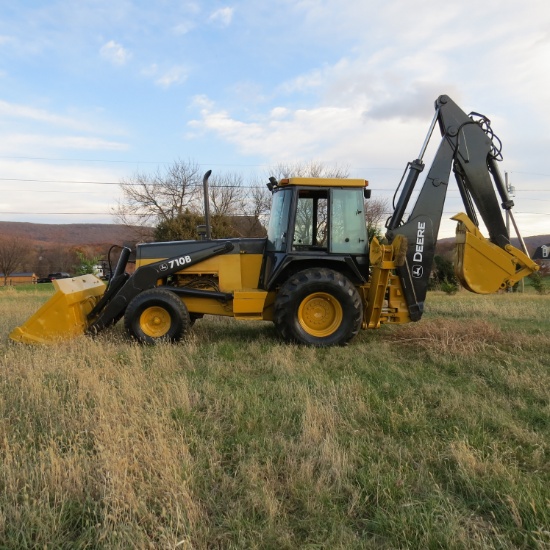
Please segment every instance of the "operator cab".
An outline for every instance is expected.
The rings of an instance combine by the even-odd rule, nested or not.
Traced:
[[[368,245],[364,201],[370,194],[366,188],[368,181],[357,179],[315,178],[288,178],[269,186],[273,193],[272,207],[267,237],[265,283],[272,282],[290,262],[319,261],[345,261],[351,257],[362,277],[366,276],[368,269]]]
[[[367,182],[363,180],[346,179],[291,178],[282,180],[274,191],[271,215],[268,231],[267,250],[275,252],[310,251],[322,251],[339,254],[368,254],[368,247],[364,203]]]

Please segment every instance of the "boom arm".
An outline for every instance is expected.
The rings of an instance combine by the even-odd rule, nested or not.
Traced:
[[[399,235],[406,239],[407,249],[405,262],[396,269],[401,282],[412,321],[419,320],[422,315],[451,169],[454,173],[466,211],[467,224],[459,224],[462,233],[479,226],[477,211],[489,233],[490,241],[485,241],[479,232],[475,232],[476,238],[482,242],[480,255],[475,260],[480,266],[483,258],[489,258],[490,263],[494,263],[493,256],[505,264],[508,259],[513,268],[505,277],[504,281],[498,280],[499,274],[486,274],[495,279],[486,285],[464,284],[468,288],[476,292],[488,292],[515,283],[514,273],[522,271],[522,277],[535,270],[536,266],[525,254],[510,245],[510,239],[501,209],[510,210],[514,204],[509,197],[496,163],[500,156],[500,151],[493,141],[497,139],[491,132],[489,119],[477,114],[466,115],[448,96],[442,95],[435,102],[436,113],[418,159],[408,164],[408,173],[393,213],[387,224],[387,237],[390,243]],[[440,128],[442,139],[432,164],[408,219],[403,223],[403,218],[419,176],[424,169],[423,156],[436,123]],[[461,268],[465,265],[472,266],[472,262],[463,262],[461,257],[457,263]],[[467,255],[469,248],[462,247],[461,253]],[[481,271],[475,277],[484,277],[486,273]],[[462,272],[461,280],[469,277]],[[495,188],[502,201],[500,205]],[[500,255],[504,252],[506,261]]]

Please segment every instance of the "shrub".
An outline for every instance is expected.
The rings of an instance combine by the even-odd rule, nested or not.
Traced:
[[[533,287],[537,293],[537,294],[544,295],[548,293],[548,288],[545,279],[541,273],[536,272],[532,274],[531,273],[530,277]]]
[[[458,286],[455,282],[446,280],[445,278],[440,284],[440,289],[449,295],[455,295],[458,290]]]

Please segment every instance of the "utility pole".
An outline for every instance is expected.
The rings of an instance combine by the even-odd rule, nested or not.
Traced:
[[[509,182],[508,176],[508,172],[505,172],[505,182],[506,190],[508,194],[509,198],[511,198],[515,197],[515,189]],[[506,210],[506,226],[508,234],[509,236],[510,234],[510,215],[509,210]]]
[[[515,188],[509,182],[508,176],[508,172],[505,172],[505,184],[507,193],[509,198],[515,198]],[[510,211],[506,209],[506,227],[508,235],[510,235]],[[524,293],[524,281],[522,278],[521,283],[521,292]],[[513,289],[509,289],[510,291]]]

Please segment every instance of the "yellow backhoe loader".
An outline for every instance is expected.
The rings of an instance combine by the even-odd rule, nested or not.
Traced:
[[[271,178],[268,185],[273,197],[267,238],[209,239],[208,210],[206,206],[207,238],[203,240],[138,244],[136,252],[136,271],[130,276],[125,272],[131,250],[124,248],[108,286],[92,275],[54,281],[57,293],[33,316],[9,335],[14,340],[27,343],[53,342],[84,334],[95,334],[123,319],[127,333],[141,343],[181,340],[195,320],[207,314],[229,316],[236,319],[272,321],[284,340],[314,346],[345,345],[362,329],[376,328],[385,323],[417,322],[422,316],[450,174],[453,170],[466,212],[457,214],[456,271],[462,286],[481,295],[510,287],[539,268],[528,256],[511,212],[512,204],[497,166],[500,156],[500,142],[491,129],[489,119],[476,113],[466,114],[445,94],[435,101],[435,114],[418,158],[408,164],[397,190],[393,213],[387,222],[386,242],[368,242],[364,206],[371,193],[363,179]],[[424,182],[406,220],[405,215],[424,163],[422,159],[436,124],[443,136]],[[523,249],[512,247],[502,211],[511,217]],[[484,238],[479,229],[478,214],[488,230],[489,238]],[[204,180],[206,191],[209,171]]]

